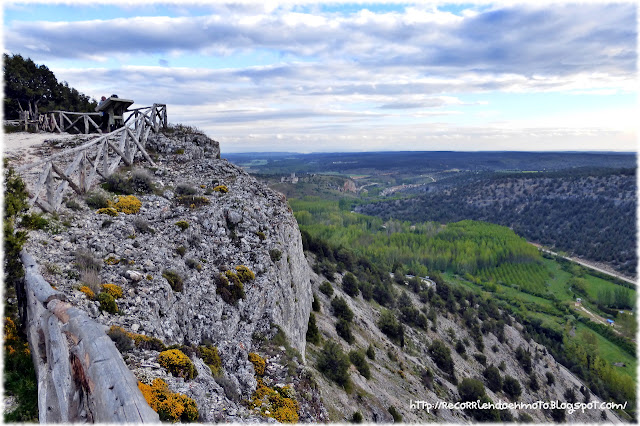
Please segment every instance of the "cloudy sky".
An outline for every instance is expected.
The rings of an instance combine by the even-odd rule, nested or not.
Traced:
[[[169,122],[195,125],[220,142],[225,152],[268,151],[465,150],[636,150],[639,111],[637,95],[637,7],[634,2],[554,2],[394,3],[292,2],[183,3],[119,2],[108,4],[11,3],[4,6],[4,52],[32,58],[37,64],[45,64],[62,80],[95,99],[112,93],[135,100],[135,106],[147,106],[155,102],[168,104]]]

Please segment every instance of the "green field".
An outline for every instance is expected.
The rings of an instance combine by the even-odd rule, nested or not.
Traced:
[[[629,376],[635,380],[637,373],[637,359],[625,352],[620,350],[616,345],[598,334],[594,333],[597,337],[598,345],[598,355],[605,359],[610,363],[622,363],[626,364],[626,367],[614,367],[619,371]],[[576,328],[577,335],[584,330],[591,332],[594,332],[582,324],[578,324]]]

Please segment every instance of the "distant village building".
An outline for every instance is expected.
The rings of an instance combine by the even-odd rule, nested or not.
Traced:
[[[607,322],[610,326],[614,326],[614,320],[610,319],[607,319]]]
[[[582,301],[581,298],[577,298],[576,301],[576,305],[581,305]]]
[[[288,176],[282,176],[280,182],[283,183],[290,183],[294,184],[298,183],[299,179],[300,178],[296,177],[295,172]]]

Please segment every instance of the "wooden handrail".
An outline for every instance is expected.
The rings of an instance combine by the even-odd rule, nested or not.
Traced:
[[[98,137],[77,147],[67,149],[52,155],[45,159],[16,168],[17,172],[23,172],[37,167],[44,166],[32,197],[29,201],[32,205],[36,204],[46,211],[56,211],[61,204],[64,191],[70,186],[74,191],[81,194],[87,191],[98,177],[107,178],[118,166],[122,160],[127,165],[131,165],[137,153],[141,153],[142,157],[152,165],[156,165],[145,149],[146,141],[151,130],[157,132],[161,126],[166,129],[167,121],[166,104],[154,104],[154,106],[136,111],[126,119],[136,116],[133,121],[125,126]],[[50,114],[50,122],[43,120],[41,125],[50,129],[54,128],[61,129],[54,117],[55,112]],[[74,154],[75,158],[64,171],[55,162]],[[69,120],[65,112],[58,112],[61,124],[65,118],[69,123],[69,127],[73,127],[81,119],[82,115],[74,121]],[[84,117],[85,128],[89,127],[89,122],[97,128],[96,124],[87,113]],[[58,185],[55,180],[61,181]],[[77,173],[79,177],[73,177]]]

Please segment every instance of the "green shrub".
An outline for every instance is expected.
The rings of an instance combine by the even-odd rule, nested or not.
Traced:
[[[354,316],[353,312],[349,307],[347,303],[343,298],[337,296],[332,300],[331,304],[333,311],[334,316],[347,322],[351,322]]]
[[[140,334],[133,334],[133,337],[136,347],[140,349],[158,351],[158,352],[166,350],[166,346],[160,339]]]
[[[404,326],[400,323],[392,312],[388,310],[384,310],[377,324],[380,330],[386,335],[393,341],[401,346],[404,346]]]
[[[354,412],[351,419],[351,423],[355,423],[358,424],[362,423],[363,419],[363,418],[362,414],[358,411],[357,411],[355,412]]]
[[[38,422],[38,387],[34,366],[26,339],[19,335],[15,309],[10,307],[5,301],[4,344],[4,387],[5,395],[15,397],[16,404],[11,411],[5,411],[4,422]],[[20,259],[20,252],[27,239],[27,231],[15,231],[15,222],[19,215],[29,207],[27,201],[28,196],[25,183],[12,167],[8,167],[8,159],[4,160],[4,179],[3,183],[4,195],[3,203],[4,211],[3,235],[4,249],[4,283],[5,298],[16,297],[15,287],[21,282],[24,275],[23,265]]]
[[[264,232],[260,231],[256,232],[257,233],[255,234],[259,237],[260,241],[264,241],[266,238],[266,236]]]
[[[429,348],[429,353],[431,357],[439,368],[444,372],[450,375],[453,375],[454,369],[454,363],[451,357],[451,353],[449,348],[441,340],[436,339],[432,343]]]
[[[531,372],[529,376],[529,387],[531,390],[531,391],[535,392],[539,390],[539,384],[537,380],[536,376],[534,372]]]
[[[503,382],[502,377],[498,368],[493,365],[491,365],[484,370],[483,375],[486,381],[487,386],[490,390],[494,392],[498,392],[502,390]]]
[[[193,195],[197,194],[197,189],[187,184],[178,184],[175,189],[176,196],[177,195]]]
[[[369,365],[366,360],[364,354],[360,351],[349,351],[349,358],[352,364],[357,368],[361,375],[367,379],[371,379],[371,374]]]
[[[175,225],[179,227],[182,230],[180,231],[184,231],[189,228],[189,223],[186,221],[182,220],[175,223]]]
[[[351,383],[348,372],[350,364],[349,358],[347,356],[336,342],[332,341],[327,341],[319,355],[317,361],[317,369],[321,372],[328,378],[341,386],[348,392],[351,390]]]
[[[273,262],[276,262],[280,260],[282,256],[282,254],[280,250],[276,249],[270,249],[269,252],[270,257]]]
[[[186,247],[182,246],[180,246],[176,248],[176,253],[183,257],[186,252]]]
[[[88,206],[93,209],[98,209],[105,208],[109,207],[109,199],[103,193],[99,192],[89,192],[85,198],[85,201]]]
[[[42,215],[38,213],[33,212],[22,216],[21,224],[20,225],[25,228],[31,230],[40,230],[44,229],[48,226],[49,222],[46,218],[42,217]]]
[[[485,366],[486,364],[486,357],[484,354],[480,353],[476,353],[472,356],[482,365]]]
[[[204,346],[199,346],[198,350],[200,358],[208,365],[211,370],[212,374],[217,375],[221,374],[222,370],[222,364],[220,356],[217,347],[209,345]]]
[[[123,174],[115,173],[109,176],[108,176],[103,185],[104,189],[117,194],[133,194],[135,191],[130,179],[126,178]]]
[[[331,297],[333,295],[334,291],[332,285],[327,281],[323,281],[323,283],[319,286],[319,290],[324,294],[329,297]]]
[[[402,422],[403,417],[402,416],[396,409],[394,406],[389,406],[388,411],[391,415],[393,418],[395,423],[399,423]]]
[[[145,219],[141,218],[136,218],[133,222],[134,228],[139,232],[144,234],[147,233],[151,234],[155,234],[155,230],[151,227],[150,223]]]
[[[462,402],[481,401],[481,403],[489,403],[491,401],[486,394],[483,383],[478,380],[469,378],[464,378],[458,385],[458,392]],[[477,408],[471,408],[464,410],[469,414],[477,421],[499,421],[500,419],[499,412],[495,409],[484,410]]]
[[[354,297],[359,294],[358,283],[356,278],[351,272],[347,272],[343,278],[342,285],[343,289],[348,296]]]
[[[70,199],[65,203],[66,207],[72,210],[77,211],[82,210],[82,206],[74,199]]]
[[[106,292],[100,292],[97,298],[100,304],[100,310],[105,311],[112,314],[116,314],[118,312],[118,308],[114,297],[110,294]]]
[[[5,317],[4,326],[4,361],[3,366],[5,395],[14,397],[15,404],[10,411],[5,407],[4,418],[4,423],[27,422],[38,422],[38,383],[28,343],[24,337],[20,336],[16,322],[10,317]]]
[[[132,174],[130,179],[130,183],[134,191],[140,193],[148,194],[153,193],[156,189],[154,184],[152,176],[145,170],[135,170]]]
[[[350,323],[341,318],[339,318],[336,324],[336,330],[338,335],[351,345],[354,341],[354,338],[350,329]]]
[[[308,328],[306,334],[306,341],[318,345],[320,342],[320,332],[317,326],[314,313],[310,313],[308,324]]]
[[[316,312],[320,312],[321,308],[320,302],[319,301],[315,293],[313,293],[312,310]]]
[[[173,291],[180,292],[183,290],[183,280],[181,276],[176,272],[172,270],[163,270],[162,276],[167,280],[171,287]]]
[[[513,400],[517,400],[521,394],[522,390],[520,383],[516,379],[511,376],[507,375],[504,379],[502,388],[505,393]]]
[[[191,269],[197,269],[195,270],[200,271],[202,270],[202,266],[197,260],[192,258],[189,258],[185,260],[185,265]]]
[[[547,371],[546,374],[547,384],[550,386],[554,385],[555,381],[555,377],[554,376],[551,372]]]
[[[226,271],[225,275],[220,273],[216,279],[216,291],[226,303],[233,305],[240,299],[244,299],[245,297],[244,288],[242,283],[233,271]],[[232,277],[233,281],[231,284],[228,277]]]
[[[367,357],[372,360],[375,360],[375,353],[373,345],[370,344],[366,352]]]
[[[170,349],[160,353],[158,359],[159,364],[165,368],[174,376],[183,378],[187,380],[193,379],[198,375],[195,367],[187,355],[178,349]]]
[[[532,370],[532,361],[530,353],[524,349],[520,345],[516,350],[515,354],[517,359],[525,372],[530,374]]]
[[[107,333],[107,334],[111,339],[114,343],[117,349],[122,353],[130,351],[133,347],[133,340],[130,335],[122,327],[112,326]]]

